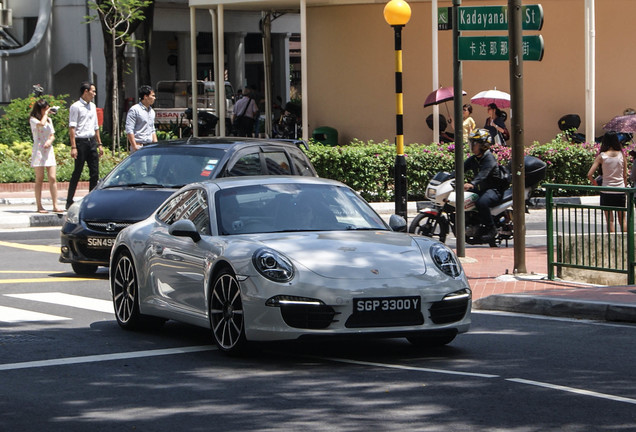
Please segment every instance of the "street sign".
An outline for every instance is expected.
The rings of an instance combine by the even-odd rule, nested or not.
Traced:
[[[504,30],[508,30],[508,21],[507,6],[464,6],[459,7],[458,20],[458,30],[463,31]],[[522,30],[541,30],[543,23],[543,12],[542,5],[522,5]]]
[[[438,7],[438,30],[452,30],[452,7]]]
[[[458,60],[465,61],[477,60],[482,61],[492,61],[509,60],[508,36],[472,36],[466,37],[460,36],[458,42]],[[544,43],[542,35],[522,36],[523,61],[541,61],[544,53]]]

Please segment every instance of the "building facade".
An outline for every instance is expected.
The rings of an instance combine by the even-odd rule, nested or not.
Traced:
[[[278,95],[284,103],[290,97],[290,76],[298,73],[290,47],[302,38],[306,63],[303,99],[304,134],[309,137],[315,128],[327,125],[338,130],[341,145],[353,139],[393,141],[395,133],[395,65],[393,31],[383,18],[384,1],[364,0],[156,0],[151,59],[152,86],[162,79],[191,79],[190,14],[194,9],[197,37],[197,77],[210,79],[213,69],[213,12],[223,7],[224,60],[227,76],[235,88],[251,85],[261,90],[264,82],[262,50],[259,46],[261,10],[277,10],[281,15],[272,22],[273,65],[272,73],[273,101]],[[636,89],[633,84],[633,71],[636,67],[636,46],[630,43],[636,4],[633,0],[543,0],[544,28],[525,34],[541,34],[545,42],[543,60],[524,62],[524,119],[526,144],[550,141],[559,132],[557,120],[565,114],[580,114],[582,121],[579,132],[591,128],[597,136],[603,133],[603,124],[628,108],[636,108]],[[81,24],[87,12],[85,0],[3,0],[4,7],[13,8],[13,29],[9,30],[22,45],[19,49],[0,49],[0,103],[29,94],[32,84],[40,83],[51,93],[69,93],[75,100],[79,82],[92,76],[98,87],[98,105],[103,106],[105,68],[100,23]],[[433,141],[433,133],[424,120],[434,109],[423,107],[424,100],[433,89],[433,66],[432,27],[437,13],[432,6],[451,7],[451,0],[413,0],[408,2],[412,10],[411,19],[402,31],[405,143],[427,143]],[[510,92],[509,65],[504,61],[465,61],[463,67],[464,103],[481,90],[496,88]],[[451,31],[439,31],[438,38],[438,80],[440,87],[453,85],[452,36]],[[595,49],[592,83],[586,71],[586,40],[591,35]],[[131,61],[131,72],[127,77],[127,96],[136,98],[135,62]],[[462,0],[462,6],[507,5],[505,0]],[[473,116],[480,127],[487,115],[484,107],[475,106]],[[440,112],[448,117],[453,103],[440,106]],[[588,28],[590,4],[593,10],[594,26]],[[590,95],[593,99],[592,116],[587,116]],[[486,35],[490,32],[470,32],[475,35]]]

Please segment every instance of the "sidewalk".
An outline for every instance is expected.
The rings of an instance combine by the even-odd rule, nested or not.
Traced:
[[[527,247],[525,257],[527,274],[514,274],[514,250],[512,246],[495,248],[466,245],[466,257],[460,258],[473,292],[474,309],[491,310],[585,319],[636,323],[636,286],[598,286],[565,281],[547,281],[547,252],[545,247]],[[33,227],[62,226],[66,214],[37,214],[32,191],[28,186],[22,186],[22,190],[9,190],[9,186],[0,184],[0,229],[23,229]],[[394,212],[394,203],[373,203],[373,207],[384,217]],[[68,184],[58,183],[58,198],[61,208],[65,203]],[[76,200],[88,194],[88,182],[82,182],[78,187]],[[44,207],[50,210],[52,205],[46,184],[42,195]],[[408,210],[410,216],[415,214],[415,203],[409,203]]]

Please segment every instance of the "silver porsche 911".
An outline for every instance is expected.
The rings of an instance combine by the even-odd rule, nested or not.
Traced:
[[[458,333],[466,332],[470,324],[471,292],[465,275],[454,253],[444,245],[430,238],[394,232],[405,228],[405,219],[393,215],[389,227],[368,204],[346,185],[332,180],[304,177],[240,177],[213,180],[189,185],[175,193],[147,219],[123,230],[117,237],[110,259],[110,283],[117,321],[125,330],[173,319],[211,329],[213,339],[221,350],[230,353],[243,351],[251,342],[318,337],[374,335],[380,337],[405,337],[413,344],[443,345],[451,342]]]

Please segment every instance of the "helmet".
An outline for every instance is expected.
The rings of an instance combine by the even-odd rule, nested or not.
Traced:
[[[476,143],[480,143],[482,151],[488,150],[492,144],[493,141],[490,132],[486,129],[477,129],[473,132],[469,134],[468,139],[471,145],[471,146]]]

